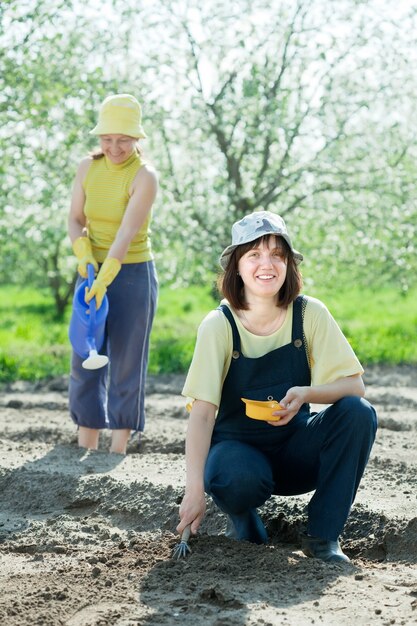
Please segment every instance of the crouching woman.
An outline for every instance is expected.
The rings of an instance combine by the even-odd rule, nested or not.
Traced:
[[[374,442],[377,425],[375,409],[364,398],[363,369],[347,340],[324,304],[316,298],[300,295],[302,282],[299,265],[303,257],[293,246],[283,219],[274,213],[262,211],[251,214],[232,225],[232,243],[221,253],[220,262],[223,269],[219,284],[224,299],[218,309],[210,312],[200,325],[193,357],[182,394],[193,399],[186,439],[186,490],[180,509],[179,534],[190,523],[192,534],[196,533],[205,513],[207,493],[228,517],[231,533],[236,539],[259,543],[267,543],[267,531],[257,511],[272,495],[286,496],[314,492],[309,502],[307,531],[302,538],[302,550],[308,556],[331,562],[348,561],[340,546],[339,537],[347,519]],[[279,402],[265,420],[248,418],[243,399],[258,402]],[[318,413],[310,412],[310,403],[329,405]]]

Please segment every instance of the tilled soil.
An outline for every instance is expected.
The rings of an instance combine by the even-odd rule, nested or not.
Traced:
[[[350,565],[330,565],[305,557],[300,549],[299,534],[305,525],[307,496],[287,498],[273,497],[260,511],[272,540],[264,547],[225,538],[225,518],[211,502],[199,536],[190,540],[191,556],[178,562],[170,557],[178,540],[175,530],[184,483],[184,440],[187,417],[180,394],[183,377],[152,377],[148,383],[146,433],[140,446],[133,440],[126,457],[107,453],[108,437],[103,433],[99,452],[87,452],[76,447],[76,430],[68,416],[66,379],[35,385],[16,383],[1,391],[0,407],[0,624],[7,626],[44,625],[93,626],[170,625],[195,626],[342,624],[417,624],[417,522],[416,509],[417,460],[416,447],[417,419],[417,368],[370,368],[366,375],[367,397],[378,410],[379,426],[376,443],[342,539],[345,552],[353,559]]]

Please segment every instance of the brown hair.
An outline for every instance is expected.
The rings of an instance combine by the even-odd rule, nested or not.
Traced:
[[[243,255],[251,249],[259,247],[263,242],[267,242],[271,235],[264,235],[254,241],[237,246],[231,255],[226,269],[218,278],[217,285],[220,292],[229,302],[234,309],[239,310],[239,309],[248,310],[249,307],[244,298],[244,285],[241,277],[238,273],[238,264]],[[287,272],[285,281],[277,295],[277,306],[287,306],[296,299],[300,292],[302,287],[302,277],[292,252],[286,241],[281,237],[275,236],[277,246],[283,249],[287,265]]]

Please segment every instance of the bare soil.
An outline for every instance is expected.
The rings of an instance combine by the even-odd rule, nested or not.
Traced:
[[[0,400],[0,624],[10,626],[40,625],[93,626],[174,625],[193,626],[290,625],[417,624],[417,531],[416,500],[417,368],[370,368],[365,377],[368,399],[376,406],[379,416],[379,429],[372,455],[342,538],[343,547],[352,560],[351,564],[331,565],[303,556],[298,537],[305,524],[305,508],[309,495],[289,498],[273,497],[260,511],[270,535],[270,545],[258,546],[224,537],[225,518],[211,502],[200,534],[189,542],[193,552],[186,560],[172,560],[171,553],[178,540],[175,530],[184,483],[184,440],[187,416],[180,393],[183,377],[160,377],[148,380],[147,427],[141,446],[132,441],[127,457],[107,454],[108,434],[103,434],[99,452],[87,452],[77,448],[75,428],[68,416],[65,378],[36,385],[16,383],[2,390]]]

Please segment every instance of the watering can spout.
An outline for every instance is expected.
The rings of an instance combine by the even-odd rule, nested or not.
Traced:
[[[74,351],[83,359],[82,366],[86,369],[93,370],[103,367],[108,364],[109,360],[107,356],[98,354],[104,342],[104,338],[105,324],[109,307],[107,296],[104,297],[102,304],[97,312],[95,297],[87,304],[85,301],[85,291],[86,287],[90,288],[94,280],[94,267],[91,263],[87,267],[88,273],[88,277],[87,281],[83,281],[74,294],[72,314],[69,331],[69,337]]]

